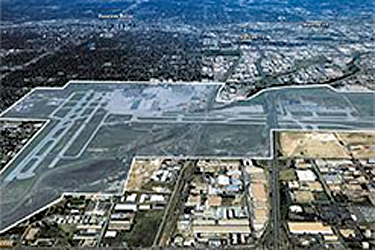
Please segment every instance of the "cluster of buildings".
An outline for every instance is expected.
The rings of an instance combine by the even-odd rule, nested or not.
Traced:
[[[304,68],[296,72],[283,75],[278,78],[281,84],[293,84],[293,83],[301,85],[305,84],[320,83],[325,83],[333,80],[338,79],[344,75],[345,68],[342,69],[336,66],[329,63],[317,63],[319,64],[314,64],[306,68]]]
[[[361,54],[361,59],[358,63],[357,61],[358,66],[362,69],[362,73],[354,75],[343,80],[342,82],[343,87],[341,88],[352,90],[363,90],[374,89],[374,80],[373,82],[374,77],[372,69],[373,69],[373,65],[375,65],[375,59],[372,55],[371,53]],[[340,48],[340,49],[345,51],[349,51],[349,53],[354,50],[360,51],[363,50],[362,46],[356,45],[350,45],[347,47]]]
[[[315,28],[328,28],[330,27],[330,23],[322,21],[309,21],[302,23],[302,27]]]
[[[217,32],[205,31],[202,36],[201,38],[201,42],[202,50],[207,53],[210,52],[219,52],[218,54],[225,52],[232,51],[238,48],[238,36],[234,35],[233,33],[229,31]]]
[[[271,212],[270,189],[268,171],[258,166],[259,162],[250,160],[208,159],[185,160],[169,159],[135,159],[128,181],[135,183],[139,186],[126,185],[124,193],[120,195],[66,193],[58,200],[37,213],[30,216],[0,236],[0,246],[56,247],[150,247],[162,244],[166,246],[207,248],[214,247],[256,247],[262,238],[267,241],[267,235]],[[273,225],[287,234],[287,248],[294,249],[328,248],[339,249],[373,249],[375,245],[375,159],[363,157],[355,158],[307,158],[301,159],[292,157],[280,172],[280,208],[281,220],[279,225]],[[355,151],[356,146],[351,144],[350,148]]]
[[[207,159],[184,160],[174,159],[149,159],[137,158],[133,161],[123,194],[79,193],[65,193],[60,198],[34,214],[25,218],[16,225],[0,235],[0,246],[11,246],[37,247],[118,247],[123,248],[160,246],[189,247],[248,247],[255,246],[265,233],[268,224],[270,209],[268,182],[265,169],[255,166],[251,160]]]
[[[211,159],[209,160],[199,160],[196,165],[197,169],[191,182],[188,195],[184,202],[183,208],[177,222],[177,228],[173,238],[172,244],[178,247],[209,247],[242,246],[254,244],[256,237],[260,237],[261,232],[265,225],[264,218],[268,217],[268,210],[262,210],[269,205],[265,188],[267,184],[265,177],[262,171],[258,171],[249,166],[251,183],[249,186],[248,182],[249,174],[242,169],[242,163],[238,160],[221,160]]]
[[[202,75],[205,79],[219,81],[224,78],[226,72],[230,71],[229,70],[234,64],[238,57],[232,56],[222,55],[219,55],[215,56],[203,56],[202,59]]]
[[[243,83],[248,85],[253,84],[260,76],[261,78],[261,73],[258,68],[256,64],[260,57],[260,53],[253,47],[247,48],[243,48],[248,45],[241,45],[242,56],[241,57],[238,62],[237,66],[233,69],[232,74],[228,77],[227,82],[229,84],[234,84]]]
[[[0,121],[0,146],[1,144],[0,151],[0,170],[5,167],[10,160],[18,153],[29,140],[42,126],[45,122],[37,121],[7,121],[3,120],[5,121]]]
[[[166,193],[170,194],[177,179],[179,173],[183,166],[184,162],[185,161],[181,161],[173,159],[136,159],[132,166],[126,183],[125,190],[132,190],[142,192],[144,191],[149,192],[162,193]]]
[[[114,204],[115,198],[111,196],[101,195],[65,194],[59,199],[45,208],[41,211],[33,216],[24,220],[2,236],[2,240],[13,240],[15,245],[31,247],[60,247],[64,246],[69,247],[77,246],[86,247],[92,247],[97,246],[101,239],[108,223],[110,214]]]
[[[240,25],[239,29],[232,33],[221,31],[211,32],[211,37],[205,37],[203,45],[203,51],[209,50],[216,52],[210,54],[209,60],[203,60],[202,73],[224,77],[216,78],[212,77],[207,79],[220,79],[232,87],[222,92],[222,99],[229,100],[247,98],[243,92],[254,93],[262,88],[283,85],[329,84],[335,82],[335,87],[351,89],[374,89],[372,67],[374,60],[372,55],[374,43],[370,40],[373,32],[368,25],[363,24],[363,28],[355,27],[349,27],[345,24],[333,24],[325,22],[314,21],[298,23],[260,23],[245,25]],[[347,37],[351,38],[343,42]]]
[[[359,161],[351,159],[339,159],[329,160],[325,159],[307,160],[297,159],[293,168],[288,170],[288,176],[284,176],[282,182],[284,192],[288,207],[285,224],[291,245],[298,248],[321,247],[332,247],[336,249],[371,249],[375,247],[375,229],[374,225],[375,201],[375,187],[373,181],[375,170],[375,164],[370,164],[368,159]]]
[[[157,159],[153,160],[143,159],[136,159],[133,164],[128,182],[132,179],[137,181],[136,186],[126,186],[124,195],[114,207],[108,225],[107,230],[101,243],[101,246],[110,247],[119,245],[119,242],[131,247],[150,247],[156,234],[158,227],[161,222],[164,212],[169,201],[171,193],[176,183],[179,172],[183,166],[184,162],[172,159]],[[140,243],[134,238],[134,234],[141,234],[149,238],[146,242]],[[124,239],[133,238],[128,242],[124,243]],[[157,228],[151,228],[154,222]],[[150,217],[151,222],[146,218]]]
[[[342,202],[361,204],[361,203],[368,204],[375,206],[375,186],[373,182],[375,175],[375,164],[371,164],[368,160],[361,160],[357,162],[353,162],[352,160],[322,160],[318,159],[316,163],[324,180],[335,199]]]
[[[139,247],[150,247],[151,245],[139,245],[130,237],[143,232],[149,244],[153,243],[157,228],[148,228],[151,223],[159,225],[170,197],[171,190],[176,182],[178,172],[182,166],[181,162],[173,160],[147,161],[152,165],[156,162],[157,166],[152,166],[152,171],[146,174],[147,178],[137,184],[140,186],[131,190],[126,189],[122,195],[102,194],[98,193],[94,194],[75,193],[63,194],[61,198],[52,203],[33,216],[24,220],[0,236],[0,245],[11,246],[18,245],[32,247]],[[137,167],[146,167],[145,162]],[[148,222],[148,216],[152,221]]]
[[[260,64],[262,68],[263,73],[266,75],[270,75],[279,74],[283,72],[286,72],[291,70],[295,60],[302,60],[306,59],[310,56],[309,52],[305,51],[297,51],[294,53],[290,53],[293,51],[289,51],[283,50],[282,51],[276,50],[268,50],[264,52],[264,58],[261,62]],[[277,48],[272,48],[275,49]]]
[[[148,220],[143,220],[137,219],[155,211],[159,211],[162,215],[169,199],[169,194],[153,193],[131,192],[126,192],[124,196],[122,196],[118,203],[114,204],[104,236],[101,242],[100,246],[105,247],[110,247],[117,246],[120,244],[132,246],[133,243],[129,242],[125,242],[125,238],[130,237],[126,235],[134,233],[133,231],[138,231],[137,227],[145,227]],[[152,238],[156,229],[154,228],[148,235]],[[157,219],[161,219],[161,217]]]
[[[245,161],[246,168],[245,169],[249,176],[249,180],[248,191],[249,195],[248,197],[250,206],[250,210],[252,225],[256,238],[260,238],[265,231],[268,224],[269,218],[270,207],[269,196],[269,185],[264,169],[259,167],[254,166],[250,161]]]
[[[184,205],[184,212],[177,221],[177,230],[176,235],[182,235],[175,237],[173,242],[177,246],[216,246],[238,244],[246,244],[251,232],[249,217],[246,203],[243,202],[244,190],[244,186],[239,161],[200,160],[197,164],[199,172],[195,174],[194,178],[190,185],[190,191],[188,196]]]
[[[343,54],[321,45],[312,45],[306,44],[288,47],[286,44],[270,43],[249,42],[239,41],[240,58],[236,60],[236,64],[230,63],[231,68],[227,65],[221,65],[215,69],[218,75],[220,70],[231,69],[227,73],[227,77],[224,79],[228,86],[227,91],[223,93],[224,98],[230,99],[239,97],[242,92],[246,92],[259,90],[263,88],[281,85],[295,85],[318,84],[328,83],[336,79],[340,79],[351,74],[356,72],[357,68],[352,62],[353,58],[349,55]],[[366,74],[359,74],[358,77],[365,77]],[[222,60],[221,64],[227,62]],[[215,61],[215,57],[210,60]],[[224,71],[221,75],[225,75]],[[246,98],[245,94],[242,98]],[[267,81],[262,81],[267,78]]]
[[[232,69],[236,67],[239,56],[240,56],[239,51],[237,39],[233,34],[229,33],[219,34],[215,32],[207,32],[202,35],[201,41],[201,47],[202,55],[201,68],[202,80],[206,80],[223,81],[227,78]]]

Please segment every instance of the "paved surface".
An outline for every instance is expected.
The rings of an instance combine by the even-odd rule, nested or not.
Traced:
[[[365,128],[372,129],[375,125],[375,118],[371,114],[359,116],[357,108],[345,99],[345,105],[328,107],[324,104],[324,96],[315,98],[315,103],[309,102],[294,105],[293,101],[286,100],[290,97],[286,91],[277,90],[267,91],[246,102],[227,104],[214,103],[218,84],[165,84],[161,85],[149,84],[71,84],[63,89],[37,90],[5,113],[2,117],[36,118],[47,119],[51,121],[45,130],[30,145],[30,149],[23,152],[4,172],[0,178],[0,183],[2,191],[0,225],[0,229],[4,228],[31,211],[36,210],[64,191],[77,191],[81,189],[96,192],[113,186],[113,180],[99,186],[103,179],[116,179],[117,171],[126,173],[131,158],[136,155],[182,156],[259,157],[270,158],[270,130],[288,128],[299,129],[352,129]],[[95,171],[88,171],[90,164],[109,159],[124,160],[123,165],[112,169],[99,169]],[[82,170],[85,177],[67,187],[62,183],[53,181],[57,172],[62,181],[67,175],[78,176]],[[303,104],[312,114],[293,115],[294,107]],[[304,102],[302,94],[295,90],[289,90],[298,99]],[[69,153],[69,148],[80,146],[76,154]],[[341,94],[333,94],[339,100],[346,98]],[[329,110],[329,115],[320,116],[318,112],[325,112]],[[79,141],[86,132],[85,141]],[[81,120],[79,127],[73,125]],[[77,129],[73,133],[68,131],[73,128]],[[277,224],[277,213],[273,216]]]

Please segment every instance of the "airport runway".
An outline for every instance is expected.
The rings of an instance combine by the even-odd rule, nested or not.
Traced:
[[[122,90],[123,85],[107,85],[99,86],[100,91],[86,86],[82,88],[73,86],[69,89],[70,93],[69,98],[60,102],[54,111],[46,116],[52,121],[48,133],[41,133],[41,136],[28,152],[21,155],[18,164],[10,166],[1,177],[1,186],[9,195],[21,180],[28,185],[24,185],[24,191],[14,198],[14,206],[2,214],[0,221],[2,229],[24,213],[21,211],[28,196],[37,187],[42,186],[48,175],[60,170],[58,166],[60,161],[80,162],[82,157],[103,128],[118,127],[123,128],[122,133],[130,133],[136,131],[134,140],[142,143],[135,144],[130,140],[131,145],[122,145],[118,151],[125,158],[129,159],[137,152],[158,152],[164,156],[176,155],[185,156],[174,149],[185,144],[183,140],[179,146],[171,137],[191,140],[189,146],[198,147],[205,143],[215,154],[222,156],[226,145],[231,143],[243,147],[248,144],[235,144],[240,142],[231,142],[236,138],[224,136],[246,136],[251,139],[265,136],[266,143],[253,152],[262,152],[266,154],[271,144],[270,139],[270,131],[274,129],[290,128],[299,129],[356,129],[361,128],[373,129],[375,125],[375,117],[369,116],[354,116],[349,112],[345,114],[341,109],[337,111],[341,115],[320,115],[314,109],[311,115],[294,115],[278,101],[281,93],[277,91],[265,92],[262,96],[256,97],[264,101],[254,104],[250,103],[240,103],[217,107],[214,102],[217,87],[207,88],[203,85],[192,90],[188,89],[177,93],[178,99],[174,95],[174,89],[170,92],[164,85],[160,91],[153,85],[154,94],[149,91],[143,92],[138,87],[134,89],[129,84],[125,87],[134,93],[134,98],[129,97],[128,91]],[[79,150],[74,154],[68,153],[70,148],[74,145],[87,126],[100,109],[106,111],[105,115],[98,120],[97,125]],[[218,136],[222,134],[213,127],[222,129],[223,137],[207,142],[207,137],[214,133]],[[256,127],[264,128],[267,133],[260,135],[258,130],[240,131]],[[76,93],[80,93],[83,97],[65,106]],[[236,152],[247,152],[251,153],[255,148],[237,148]],[[44,161],[48,158],[55,157],[46,167]],[[256,158],[270,158],[270,155],[259,156],[253,153]],[[203,152],[191,150],[187,152],[194,152],[196,157]],[[119,117],[113,121],[106,121],[111,116]],[[157,126],[158,132],[151,131],[152,126]],[[53,151],[61,143],[59,153]],[[230,134],[232,128],[240,133]],[[11,111],[13,117],[20,111]],[[278,221],[278,215],[274,213],[274,219]],[[136,130],[137,126],[143,127],[147,128]],[[277,176],[277,172],[273,170],[273,177]],[[37,206],[41,202],[31,201]],[[194,99],[191,106],[189,97]],[[173,99],[171,103],[167,102],[169,98]],[[227,157],[234,157],[228,152]],[[98,180],[104,176],[97,176]],[[140,99],[140,94],[145,95]],[[142,104],[143,97],[146,101]],[[159,145],[164,141],[163,146]],[[162,94],[167,96],[157,96]]]

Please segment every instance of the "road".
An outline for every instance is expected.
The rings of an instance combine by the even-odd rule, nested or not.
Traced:
[[[328,186],[326,182],[319,169],[319,167],[314,160],[313,162],[312,160],[312,168],[320,181],[328,197],[331,204],[332,205],[337,206],[336,200],[335,200],[330,188]],[[342,246],[346,246],[346,243],[341,234],[339,227],[336,225],[331,225],[332,230],[334,233],[338,238],[342,245]]]
[[[187,170],[192,167],[191,162],[186,162],[185,165],[181,170],[175,185],[174,189],[164,213],[163,218],[159,226],[158,231],[156,235],[153,243],[153,247],[155,247],[159,246],[163,247],[165,233],[170,233],[171,227],[172,224],[170,223],[168,229],[168,222],[172,222],[172,223],[177,222],[177,218],[171,218],[171,216],[175,215],[175,211],[177,206],[180,201],[180,196],[184,186],[185,185],[186,173]]]
[[[280,188],[279,183],[279,169],[277,164],[277,160],[273,160],[272,163],[271,168],[272,166],[271,173],[271,189],[272,195],[271,199],[272,209],[272,221],[273,227],[272,225],[273,230],[272,234],[273,238],[273,249],[275,250],[279,250],[280,248],[279,244],[280,242],[280,233],[281,227],[280,223],[281,219],[280,212],[280,197],[279,192]]]
[[[281,218],[280,213],[279,180],[279,168],[276,160],[272,160],[271,165],[271,178],[270,182],[271,192],[271,201],[272,207],[271,220],[273,232],[272,231],[273,245],[273,249],[279,250],[280,236],[280,229],[281,231],[280,222]],[[267,94],[266,110],[268,111],[267,124],[270,129],[275,129],[279,128],[278,118],[275,101],[276,101],[278,97],[278,93],[271,92]],[[276,159],[277,157],[277,150],[275,150],[274,154],[271,158]],[[273,144],[273,148],[276,149],[276,139],[272,142]]]

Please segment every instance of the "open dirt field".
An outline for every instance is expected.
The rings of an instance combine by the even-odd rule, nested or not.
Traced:
[[[162,161],[161,159],[146,160],[140,159],[135,159],[134,164],[131,168],[125,188],[126,191],[133,190],[131,191],[136,191],[140,190],[143,185],[148,182],[153,172],[159,169],[160,165]]]
[[[281,132],[279,137],[280,149],[284,157],[317,158],[350,158],[350,155],[348,151],[344,146],[339,143],[339,141],[333,132]]]
[[[356,133],[337,133],[337,138],[344,143],[349,150],[353,155],[353,157],[358,158],[371,158],[375,157],[375,131],[368,131],[370,132]]]

